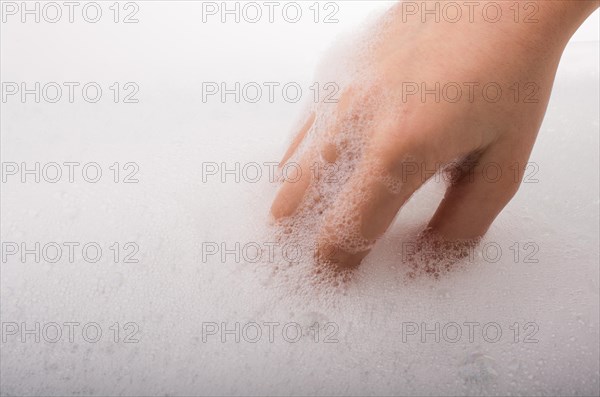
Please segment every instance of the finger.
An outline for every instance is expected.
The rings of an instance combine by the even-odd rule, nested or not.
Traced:
[[[317,148],[313,147],[309,147],[301,156],[299,162],[287,162],[281,168],[281,173],[284,181],[277,194],[271,208],[271,215],[277,220],[293,215],[303,201],[313,182],[322,179],[327,180],[329,176],[328,167],[334,164],[337,158],[337,150],[334,144],[328,141],[319,141]],[[313,198],[318,201],[321,199],[317,196]],[[316,190],[313,194],[317,195]]]
[[[497,216],[517,192],[533,145],[533,140],[520,139],[520,143],[511,141],[499,142],[484,151],[473,166],[465,172],[449,186],[443,199],[428,226],[431,232],[446,240],[452,241],[476,239],[482,237],[487,231]],[[523,133],[517,136],[523,137]]]
[[[355,268],[370,251],[376,241],[388,228],[403,205],[426,180],[419,172],[412,172],[414,164],[423,164],[426,160],[421,154],[426,153],[425,148],[417,149],[416,144],[407,144],[405,149],[400,152],[406,154],[403,160],[391,160],[386,164],[372,159],[398,158],[377,150],[372,151],[368,150],[363,159],[326,214],[318,237],[316,259],[319,264],[333,267],[340,270]]]
[[[311,151],[304,153],[299,162],[287,162],[281,169],[283,175],[284,181],[278,192],[274,201],[271,207],[271,215],[277,220],[290,216],[295,212],[301,203],[308,188],[312,180],[312,171],[311,167],[314,157]]]
[[[313,125],[315,118],[315,113],[311,112],[306,120],[298,132],[295,136],[292,142],[289,146],[285,154],[279,164],[280,169],[293,155],[300,144],[304,139],[307,133]]]
[[[324,121],[318,128],[319,130],[314,142],[309,142],[309,146],[301,156],[299,163],[288,164],[289,159],[293,156],[299,145],[315,122],[315,116],[313,112],[286,153],[280,165],[285,180],[274,201],[271,208],[271,213],[276,220],[291,216],[295,213],[305,197],[313,178],[320,178],[323,170],[327,169],[327,165],[333,165],[338,157],[338,149],[334,141],[344,124],[353,117],[353,113],[347,114],[347,110],[352,106],[352,91],[348,90],[342,97],[336,109],[334,119]],[[290,166],[298,170],[300,174],[299,178],[289,178],[286,171]]]

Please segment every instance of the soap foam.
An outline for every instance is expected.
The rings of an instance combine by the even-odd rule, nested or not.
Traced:
[[[448,255],[453,266],[415,274],[409,256],[447,186],[431,180],[411,198],[359,268],[343,276],[315,266],[310,252],[294,263],[276,249],[274,259],[254,262],[216,255],[203,259],[202,243],[240,243],[312,242],[319,227],[328,208],[322,200],[331,204],[364,159],[369,127],[356,136],[349,121],[337,136],[351,135],[353,139],[330,142],[342,146],[340,184],[319,181],[307,202],[302,226],[289,219],[289,228],[268,226],[269,208],[279,186],[268,183],[222,182],[217,176],[203,183],[201,171],[204,162],[248,163],[278,160],[283,152],[282,133],[300,109],[278,103],[263,107],[252,104],[205,105],[197,97],[198,80],[239,78],[250,81],[262,72],[291,71],[311,80],[298,65],[318,52],[314,47],[325,39],[313,24],[301,29],[301,38],[284,29],[275,38],[269,25],[264,40],[299,44],[276,57],[254,53],[258,37],[243,30],[244,24],[226,25],[217,41],[211,25],[198,23],[198,14],[185,7],[201,7],[200,2],[180,2],[166,8],[162,2],[143,2],[143,25],[113,24],[86,26],[89,34],[73,35],[71,24],[7,24],[2,26],[2,73],[11,79],[37,79],[36,62],[22,63],[23,55],[53,53],[42,62],[44,76],[105,76],[109,79],[137,78],[144,92],[143,101],[115,115],[116,104],[50,105],[2,103],[2,161],[96,161],[104,165],[123,160],[140,163],[140,184],[125,185],[112,183],[2,184],[1,241],[99,241],[103,243],[134,241],[139,244],[138,263],[115,263],[107,254],[98,262],[21,263],[16,255],[1,266],[0,311],[3,322],[32,323],[97,322],[105,332],[101,343],[76,342],[22,343],[17,334],[1,345],[1,395],[513,395],[599,395],[598,224],[598,58],[597,42],[568,47],[558,74],[550,106],[531,159],[538,167],[537,183],[525,184],[468,256]],[[223,343],[220,333],[203,340],[202,326],[207,322],[226,325],[227,331],[254,321],[264,327],[260,342],[235,341],[231,333]],[[138,343],[113,343],[110,328],[115,322],[139,324]],[[300,150],[306,154],[335,114],[331,105],[323,115]],[[111,42],[110,56],[120,49],[119,74],[107,67],[101,47]],[[302,337],[294,343],[281,339],[282,324],[298,323]],[[493,338],[494,322],[503,329],[500,341],[484,340],[482,328],[490,323],[488,338]],[[266,321],[280,323],[273,343],[267,339]],[[380,179],[397,191],[400,181],[377,170]],[[452,322],[462,327],[462,338],[452,340]],[[473,341],[465,323],[478,323]],[[360,67],[348,74],[342,66],[340,76],[361,76]],[[364,7],[372,3],[342,2],[344,6]],[[319,343],[313,342],[315,327],[320,331]],[[349,41],[347,47],[373,45]],[[169,29],[155,29],[175,20]],[[322,343],[329,333],[336,341]]]

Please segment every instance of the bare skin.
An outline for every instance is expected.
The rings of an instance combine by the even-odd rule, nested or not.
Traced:
[[[336,111],[342,115],[348,108],[360,109],[366,93],[376,95],[384,91],[395,100],[368,115],[372,122],[363,159],[374,159],[387,172],[403,182],[398,190],[392,190],[378,179],[369,177],[373,161],[359,161],[355,177],[351,177],[323,217],[324,223],[318,232],[317,259],[347,267],[357,266],[371,249],[351,253],[342,243],[344,232],[334,221],[345,210],[357,215],[361,238],[374,241],[384,233],[404,204],[432,175],[422,171],[459,161],[463,164],[429,223],[428,230],[449,242],[477,239],[484,235],[496,217],[517,192],[546,110],[559,61],[567,42],[580,24],[599,6],[599,1],[579,1],[537,1],[536,23],[515,23],[512,17],[514,2],[500,2],[505,17],[495,24],[480,18],[471,23],[466,17],[455,23],[429,20],[423,23],[419,17],[404,18],[401,3],[391,9],[387,15],[389,23],[382,28],[381,37],[373,48],[367,73],[377,82],[371,86],[344,90]],[[278,192],[271,209],[274,218],[280,220],[294,215],[314,177],[308,169],[313,164],[300,162],[305,169],[301,181],[285,182]],[[430,91],[439,83],[442,87],[450,81],[463,89],[462,99],[454,102],[454,91],[449,91],[438,100],[435,94],[422,95],[422,84]],[[312,114],[298,133],[280,164],[285,164],[294,154],[318,115]],[[324,143],[318,150],[327,162],[336,163],[340,149]],[[346,192],[369,191],[368,197],[362,201],[349,203]],[[483,93],[482,87],[492,81],[503,91],[499,98],[494,89]],[[490,163],[496,173],[500,168],[502,177],[489,178]],[[321,134],[335,134],[338,129],[334,126]]]

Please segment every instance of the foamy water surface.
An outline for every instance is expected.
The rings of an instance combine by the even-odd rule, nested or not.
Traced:
[[[563,56],[549,108],[532,155],[527,182],[501,214],[465,266],[438,279],[428,277],[408,278],[402,243],[416,239],[441,199],[444,183],[429,182],[410,201],[349,282],[336,286],[318,281],[305,254],[297,264],[282,259],[282,247],[275,244],[268,214],[278,184],[270,182],[266,164],[279,161],[310,95],[318,62],[339,33],[355,29],[365,15],[349,2],[341,2],[337,24],[316,24],[308,18],[299,23],[222,24],[216,19],[202,24],[200,2],[141,2],[138,24],[113,24],[108,17],[99,23],[9,24],[2,25],[2,82],[98,82],[104,89],[104,99],[94,104],[79,100],[54,103],[10,100],[2,104],[2,161],[28,165],[71,162],[98,163],[103,175],[97,183],[86,182],[78,167],[72,184],[65,174],[57,183],[20,181],[19,173],[2,184],[1,232],[4,254],[1,270],[2,351],[0,384],[2,395],[253,395],[271,394],[400,395],[597,395],[599,391],[599,150],[598,43],[571,43]],[[303,100],[292,104],[277,93],[273,102],[202,100],[203,82],[296,83],[303,88]],[[36,264],[34,255],[6,255],[7,242],[32,248],[54,242],[63,248],[61,259],[51,264],[52,246]],[[112,83],[136,83],[138,103],[114,103]],[[103,249],[96,263],[93,248],[84,256],[81,248],[91,241]],[[64,324],[78,322],[71,341]],[[259,164],[263,177],[257,177],[247,164]],[[223,174],[236,165],[249,173]],[[49,323],[59,324],[63,335],[54,342],[56,328]],[[74,243],[73,260],[69,260],[68,242]],[[94,323],[86,336],[81,333],[85,325]],[[271,247],[277,260],[268,260]]]

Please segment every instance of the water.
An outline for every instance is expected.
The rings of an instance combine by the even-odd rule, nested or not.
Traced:
[[[278,162],[302,113],[304,101],[289,103],[279,94],[272,103],[202,101],[202,82],[298,82],[306,100],[319,59],[339,32],[351,29],[365,15],[348,5],[340,7],[338,24],[315,24],[306,18],[299,23],[240,24],[201,23],[200,4],[181,2],[171,6],[140,2],[139,24],[113,24],[108,16],[99,23],[7,24],[2,26],[2,81],[99,82],[104,96],[98,103],[60,101],[56,104],[10,101],[2,104],[2,162],[40,166],[40,184],[30,174],[22,184],[18,173],[2,184],[1,233],[4,253],[25,241],[29,250],[40,244],[38,264],[33,256],[8,255],[1,268],[2,359],[0,384],[2,395],[206,395],[263,394],[410,395],[591,395],[599,393],[598,300],[599,189],[598,44],[572,43],[564,54],[547,115],[531,158],[528,181],[499,217],[466,266],[439,279],[406,277],[402,242],[412,241],[426,223],[442,195],[442,183],[430,183],[412,199],[349,282],[335,287],[321,282],[302,264],[265,260],[271,240],[267,214],[277,186],[268,179],[266,162]],[[258,162],[264,174],[255,182],[250,167],[237,183],[231,173],[222,181],[223,162],[227,168]],[[139,103],[123,103],[126,82],[137,83]],[[103,175],[97,183],[87,182],[80,171],[91,162],[86,177],[92,180],[98,167]],[[56,169],[45,165],[58,162],[63,175],[57,183],[49,183]],[[71,184],[65,162],[78,162]],[[114,103],[112,84],[119,81],[119,103]],[[234,251],[237,242],[241,248],[221,259],[221,247]],[[49,262],[59,246],[62,256],[56,263]],[[263,255],[254,262],[257,245]]]

